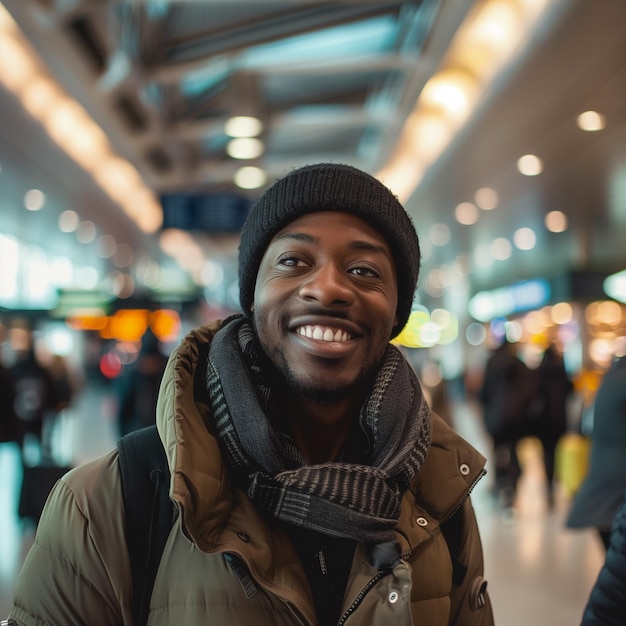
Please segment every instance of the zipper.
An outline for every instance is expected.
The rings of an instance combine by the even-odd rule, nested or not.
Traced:
[[[342,626],[350,616],[354,613],[365,597],[371,590],[384,576],[389,574],[392,570],[388,569],[380,572],[369,581],[361,591],[350,606],[343,615],[339,621],[337,626]],[[447,517],[442,521],[447,521],[461,508],[463,504],[471,494],[476,485],[484,476],[488,472],[483,468],[469,487],[462,497],[453,508]],[[412,551],[408,551],[399,557],[403,560],[408,559],[411,555]],[[318,555],[323,556],[319,552]],[[320,558],[320,566],[322,562]]]
[[[466,500],[470,497],[471,493],[479,481],[486,475],[487,471],[483,468],[472,483],[464,494],[444,520],[442,520],[442,523],[448,521],[462,506]]]
[[[388,569],[380,572],[369,581],[355,599],[350,607],[346,611],[338,622],[337,626],[342,626],[350,616],[358,607],[369,592],[384,576],[389,574],[392,570]]]
[[[316,554],[319,564],[321,573],[326,576],[328,572],[324,551],[323,549],[320,549]]]

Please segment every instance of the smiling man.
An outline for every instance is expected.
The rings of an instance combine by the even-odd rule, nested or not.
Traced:
[[[160,560],[147,615],[147,624],[294,626],[368,625],[491,626],[494,620],[483,574],[482,547],[469,493],[484,473],[485,459],[429,410],[415,373],[391,340],[402,330],[410,314],[420,263],[418,238],[410,218],[392,193],[374,177],[348,165],[319,164],[297,169],[270,187],[252,210],[242,230],[239,252],[240,300],[243,314],[191,331],[171,357],[162,383],[157,414],[157,427],[171,473],[169,492],[177,513]],[[18,624],[131,624],[133,587],[124,542],[124,518],[117,450],[68,474],[52,492],[17,588],[12,619]]]

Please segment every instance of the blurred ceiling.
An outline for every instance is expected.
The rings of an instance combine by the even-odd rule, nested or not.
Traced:
[[[483,102],[437,163],[431,168],[408,203],[422,234],[426,234],[434,223],[448,224],[451,230],[450,244],[435,248],[427,263],[434,268],[453,261],[460,253],[468,256],[472,291],[500,286],[519,280],[583,270],[604,273],[626,268],[626,30],[620,26],[626,22],[626,3],[620,0],[572,1],[554,3],[552,11],[539,26],[522,54],[507,67],[485,93]],[[517,228],[531,227],[538,237],[535,248],[523,252],[514,246],[510,257],[503,261],[478,264],[473,252],[500,237],[512,241]],[[477,223],[464,227],[454,220],[454,209],[460,202],[475,202],[476,190],[487,186],[496,190],[500,201],[494,210],[481,211]],[[590,110],[599,112],[606,120],[604,130],[584,133],[577,125],[577,115]],[[517,159],[526,154],[535,154],[543,161],[543,171],[537,176],[522,176],[517,168]],[[561,233],[548,232],[544,223],[546,215],[553,210],[564,212],[569,228]]]
[[[155,194],[233,192],[254,200],[264,188],[242,189],[233,182],[241,166],[262,166],[269,183],[296,166],[323,160],[353,164],[375,174],[388,164],[400,142],[404,126],[428,80],[443,63],[460,26],[480,0],[428,0],[369,2],[275,1],[209,1],[3,0],[5,6],[55,78],[103,130],[116,153],[131,163]],[[454,282],[430,279],[443,268],[459,270],[469,277],[468,293],[514,281],[584,267],[622,269],[626,264],[626,8],[625,0],[554,0],[513,60],[484,89],[474,111],[404,201],[415,222],[424,246],[422,285],[435,298]],[[56,190],[59,207],[72,206],[118,241],[159,254],[155,234],[146,234],[24,113],[16,99],[0,87],[0,161],[17,193],[18,181],[32,171]],[[229,156],[226,121],[234,115],[255,115],[263,122],[261,155],[246,161]],[[498,237],[512,242],[516,229],[534,228],[538,244],[530,251],[511,246],[509,257],[489,262],[475,255]],[[455,209],[460,202],[475,202],[476,190],[486,187],[496,190],[499,204],[491,211],[479,209],[477,223],[463,226],[455,220]],[[198,235],[207,254],[234,260],[237,237]],[[603,114],[607,128],[598,132],[583,132],[576,126],[577,115],[591,108]],[[544,162],[539,176],[522,176],[517,169],[517,158],[532,152]],[[570,226],[563,234],[546,231],[545,215],[554,209],[565,213]]]
[[[253,115],[262,120],[265,149],[259,159],[271,180],[296,165],[327,159],[352,162],[373,171],[383,163],[432,68],[437,65],[449,41],[472,1],[461,0],[451,3],[428,0],[369,2],[272,1],[142,2],[7,0],[5,4],[53,73],[98,122],[123,156],[131,160],[155,191],[234,189],[233,177],[243,163],[226,154],[230,137],[225,130],[226,121],[234,115]],[[443,43],[426,55],[422,51],[436,29]]]

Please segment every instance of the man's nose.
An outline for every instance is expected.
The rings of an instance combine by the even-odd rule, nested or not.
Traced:
[[[301,297],[306,300],[314,300],[325,306],[341,304],[342,305],[348,305],[352,303],[354,299],[354,288],[348,274],[342,269],[337,267],[333,264],[328,263],[319,267],[313,272],[307,275],[303,281],[299,291]]]

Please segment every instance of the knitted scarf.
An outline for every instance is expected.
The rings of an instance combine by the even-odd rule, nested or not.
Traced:
[[[372,545],[393,540],[392,531],[397,522],[402,494],[419,470],[430,446],[430,412],[415,373],[396,347],[388,345],[371,393],[360,412],[359,426],[369,443],[369,465],[334,462],[307,466],[289,436],[274,429],[266,414],[272,390],[263,384],[259,358],[260,347],[249,321],[239,316],[226,324],[214,337],[210,347],[207,370],[207,385],[215,429],[227,464],[237,485],[244,490],[259,509],[284,522],[337,537],[352,538]]]

